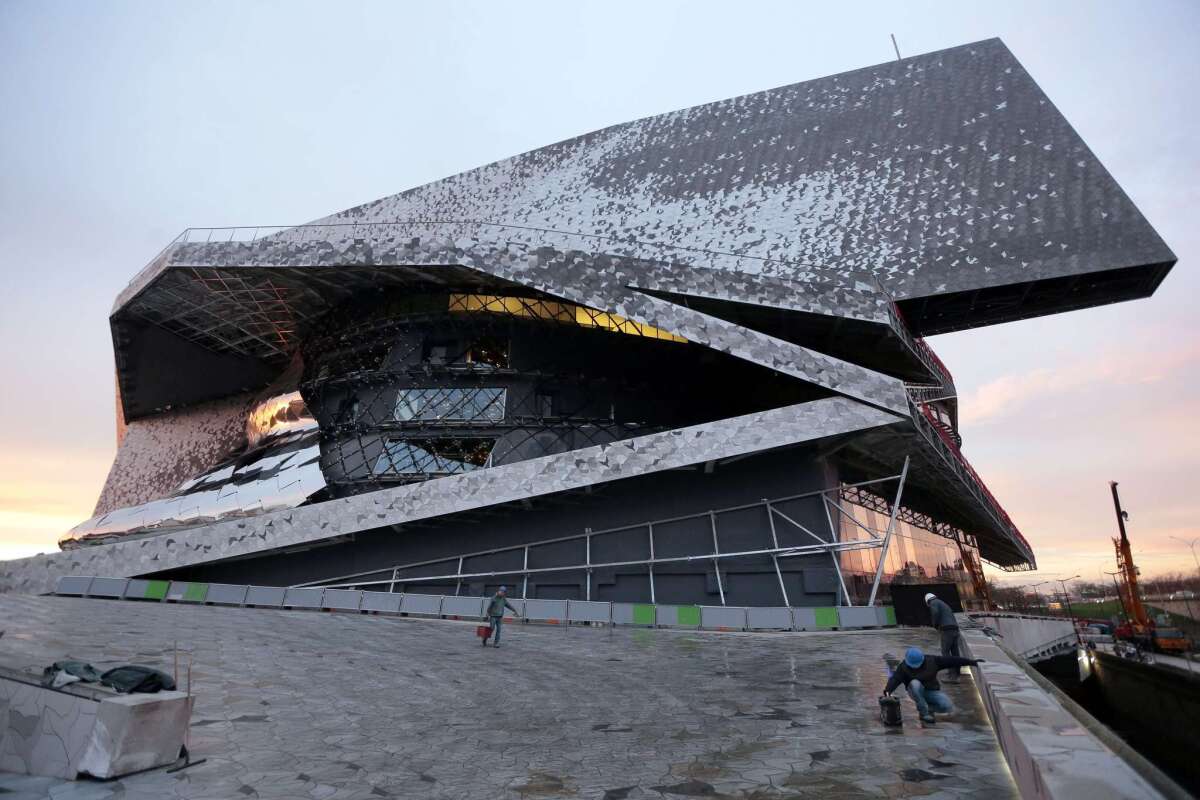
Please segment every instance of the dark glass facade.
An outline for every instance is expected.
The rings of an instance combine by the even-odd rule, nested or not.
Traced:
[[[957,542],[947,537],[920,527],[897,516],[876,600],[890,603],[890,584],[955,583],[965,609],[977,606],[981,603]],[[862,541],[885,536],[889,523],[889,515],[886,511],[845,501],[843,496],[839,518],[839,538],[843,541]],[[879,562],[880,548],[841,552],[839,559],[847,590],[855,605],[867,603]],[[977,555],[977,549],[970,545],[961,545]]]
[[[823,392],[774,380],[769,370],[692,346],[682,337],[605,312],[533,294],[509,295],[451,291],[421,294],[399,292],[349,304],[330,313],[321,326],[303,345],[304,376],[299,388],[322,429],[322,468],[335,494],[343,495],[463,473],[621,440],[648,433],[809,399]]]

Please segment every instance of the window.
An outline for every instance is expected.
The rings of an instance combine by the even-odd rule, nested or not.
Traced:
[[[400,390],[397,397],[394,416],[397,421],[469,421],[502,422],[505,415],[506,390],[502,388],[482,388],[474,389],[452,388],[417,388]]]
[[[466,362],[475,366],[483,366],[501,369],[508,368],[510,364],[508,340],[500,337],[481,337],[472,342],[465,355]]]
[[[495,439],[451,439],[436,439],[393,440],[385,442],[384,451],[377,461],[373,471],[374,475],[416,476],[460,474],[478,469],[487,465]]]
[[[653,326],[633,321],[614,313],[602,311],[566,302],[534,298],[477,294],[453,293],[449,297],[448,311],[453,312],[477,313],[482,312],[553,321],[637,336],[674,342],[687,342],[685,338]]]
[[[423,346],[423,360],[433,365],[441,366],[460,365],[466,364],[476,368],[504,369],[509,367],[509,342],[505,337],[481,336],[464,344],[462,340],[450,339],[427,339]]]

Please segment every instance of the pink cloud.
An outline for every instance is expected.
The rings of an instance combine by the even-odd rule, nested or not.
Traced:
[[[1167,349],[1151,348],[1144,351],[1112,351],[1060,368],[1040,368],[1028,372],[1002,376],[960,396],[960,422],[963,426],[982,425],[1016,414],[1035,400],[1062,395],[1094,385],[1121,386],[1159,382],[1185,369],[1193,370],[1200,360],[1200,342],[1186,342]]]

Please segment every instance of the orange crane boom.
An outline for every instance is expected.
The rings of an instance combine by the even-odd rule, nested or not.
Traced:
[[[1138,571],[1134,563],[1125,527],[1126,512],[1122,510],[1117,490],[1117,482],[1110,480],[1110,485],[1120,533],[1120,539],[1113,539],[1116,552],[1117,563],[1121,578],[1120,590],[1131,625],[1135,633],[1142,634],[1148,633],[1153,627],[1150,619],[1141,600],[1138,584]]]

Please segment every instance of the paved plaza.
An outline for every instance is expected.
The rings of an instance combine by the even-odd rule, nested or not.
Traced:
[[[470,623],[323,613],[0,595],[0,665],[38,669],[68,655],[100,666],[142,662],[172,671],[173,642],[193,654],[192,685],[197,701],[190,734],[192,755],[208,762],[171,775],[160,769],[110,782],[66,782],[0,773],[0,799],[125,800],[280,798],[445,798],[449,800],[571,798],[634,800],[641,798],[785,798],[1016,797],[1015,788],[970,677],[947,689],[959,709],[932,728],[922,728],[906,698],[903,729],[886,729],[879,724],[876,699],[887,675],[881,656],[914,643],[933,649],[934,632],[900,630],[814,634],[762,634],[516,625],[506,626],[501,649],[481,648]]]

